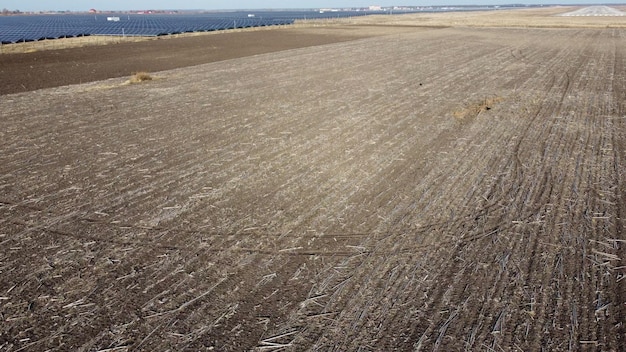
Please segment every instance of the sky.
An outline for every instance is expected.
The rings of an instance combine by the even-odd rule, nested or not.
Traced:
[[[93,0],[87,1],[65,0],[56,1],[44,0],[0,0],[0,8],[6,8],[10,10],[31,11],[61,10],[84,11],[94,8],[100,10],[131,10],[154,9],[204,9],[208,10],[221,9],[254,9],[277,8],[330,8],[353,7],[366,7],[370,5],[389,6],[399,5],[416,6],[439,5],[463,5],[474,4],[487,5],[519,3],[530,4],[553,4],[557,3],[576,4],[583,3],[587,4],[598,3],[624,3],[626,0],[397,0],[393,1],[383,0],[342,0],[338,1],[326,0],[304,0],[300,1],[276,0],[245,0],[241,1],[235,0]]]

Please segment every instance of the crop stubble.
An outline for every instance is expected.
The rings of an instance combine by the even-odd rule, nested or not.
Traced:
[[[156,81],[126,87],[116,80],[4,96],[0,103],[4,116],[0,139],[1,229],[0,278],[0,349],[165,350],[358,350],[588,350],[618,350],[625,344],[624,215],[625,66],[624,29],[461,29],[449,28],[372,38],[225,61],[154,74]]]

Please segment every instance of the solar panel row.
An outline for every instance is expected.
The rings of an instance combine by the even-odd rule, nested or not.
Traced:
[[[193,15],[58,15],[16,16],[0,17],[0,43],[4,44],[62,38],[94,35],[131,36],[158,36],[191,32],[197,32],[223,30],[229,29],[293,24],[296,19],[338,17],[355,16],[353,12],[334,13],[326,15],[314,12],[270,12],[251,14],[242,12],[201,14]]]

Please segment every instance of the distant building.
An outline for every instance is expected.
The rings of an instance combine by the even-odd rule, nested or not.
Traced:
[[[371,5],[370,7],[369,5],[369,10],[372,11],[381,11],[382,9],[382,7],[377,5]]]
[[[99,12],[95,9],[91,9],[90,8],[89,13],[93,13],[91,14],[96,13]]]

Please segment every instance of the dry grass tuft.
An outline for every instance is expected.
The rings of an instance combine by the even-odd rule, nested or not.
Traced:
[[[135,72],[131,77],[129,81],[129,83],[134,84],[143,82],[153,80],[153,78],[149,73],[145,72]]]
[[[461,120],[471,118],[477,117],[481,113],[485,111],[491,110],[497,103],[503,100],[503,98],[496,96],[494,97],[486,98],[478,102],[470,104],[462,109],[458,110],[453,113],[454,117]]]

